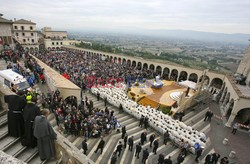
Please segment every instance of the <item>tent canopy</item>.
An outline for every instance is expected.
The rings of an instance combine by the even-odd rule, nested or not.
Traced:
[[[186,81],[179,82],[179,85],[186,87],[188,87],[192,89],[196,89],[196,83],[188,80],[184,80]]]

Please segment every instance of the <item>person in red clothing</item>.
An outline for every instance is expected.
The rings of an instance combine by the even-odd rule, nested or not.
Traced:
[[[43,73],[41,73],[39,79],[40,77],[40,79],[43,85],[45,82],[45,78]]]

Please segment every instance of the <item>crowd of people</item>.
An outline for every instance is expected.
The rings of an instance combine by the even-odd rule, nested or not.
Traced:
[[[145,69],[140,70],[125,63],[119,64],[106,59],[105,62],[99,55],[90,55],[83,53],[72,51],[63,51],[61,52],[41,52],[36,54],[36,56],[51,67],[57,70],[62,74],[67,74],[70,80],[80,87],[84,91],[89,88],[92,93],[97,95],[98,102],[101,96],[105,101],[105,106],[103,109],[95,108],[92,101],[87,97],[83,97],[80,105],[77,105],[77,100],[73,96],[63,100],[58,90],[46,96],[42,95],[43,100],[42,103],[43,107],[48,107],[50,111],[55,114],[57,125],[66,133],[77,136],[84,136],[85,138],[82,145],[85,155],[88,149],[87,143],[87,139],[91,137],[102,137],[95,152],[96,154],[100,148],[102,154],[105,143],[103,136],[110,133],[111,129],[116,129],[119,125],[113,111],[110,111],[106,106],[107,102],[131,114],[140,119],[140,126],[146,129],[150,126],[162,133],[165,145],[170,139],[176,146],[181,147],[182,150],[177,159],[178,163],[182,163],[188,152],[195,153],[197,162],[206,144],[206,136],[181,122],[185,113],[180,113],[179,120],[174,120],[170,117],[150,107],[145,107],[137,104],[126,96],[126,85],[121,83],[121,87],[112,87],[116,83],[105,84],[108,77],[115,79],[122,78],[125,82],[129,77],[144,78],[154,78],[158,73]],[[45,139],[50,143],[46,148],[53,149],[53,142],[56,138],[56,134],[51,128],[49,135],[44,131],[40,132],[43,127],[49,112],[45,110],[41,112],[38,106],[35,105],[37,98],[29,93],[20,93],[16,97],[6,96],[6,101],[9,105],[10,110],[8,117],[13,117],[15,121],[9,123],[9,127],[17,126],[16,131],[9,129],[9,134],[16,137],[22,136],[22,145],[34,147],[38,143],[39,150],[42,151],[43,141],[38,139],[50,136],[52,137]],[[6,61],[10,60],[17,65],[8,64],[7,68],[11,68],[17,72],[24,75],[31,86],[41,81],[44,83],[43,69],[38,65],[34,59],[22,52],[17,54],[13,53],[5,55]],[[116,163],[117,155],[120,156],[122,150],[128,144],[131,152],[134,144],[133,136],[128,138],[126,131],[126,126],[121,129],[124,144],[120,141],[116,149],[111,158],[111,162]],[[147,139],[147,134],[145,130],[141,135],[141,141],[135,147],[135,155],[138,159],[141,151],[143,152],[142,163],[145,163],[149,155],[149,149],[142,150],[142,146]],[[159,142],[154,136],[150,136],[150,148],[153,144],[153,153],[157,155],[157,149],[159,146]],[[88,77],[96,77],[94,82],[98,82],[97,77],[103,79],[101,85],[107,87],[93,87],[93,81],[89,81]],[[212,154],[206,157],[207,164],[213,164],[215,160],[221,158]],[[159,154],[158,163],[172,163],[171,157],[164,159],[163,155]],[[18,57],[24,57],[25,67],[30,71],[25,71],[18,63]],[[206,113],[205,120],[211,121],[212,113]],[[55,155],[42,154],[41,159],[43,160]],[[19,107],[12,107],[11,102],[18,102]],[[222,162],[227,163],[227,159],[223,158]],[[12,108],[14,112],[10,112]]]
[[[54,139],[55,141],[57,136],[49,122],[47,119],[49,112],[47,109],[41,110],[37,105],[37,98],[38,98],[37,94],[34,90],[30,89],[25,91],[21,90],[14,90],[14,88],[10,88],[12,91],[17,92],[12,94],[4,96],[4,100],[8,105],[8,111],[7,115],[8,121],[8,135],[15,137],[20,137],[22,145],[24,146],[33,148],[37,146],[39,154],[41,160],[47,160],[51,158],[55,157],[55,148]],[[10,51],[3,54],[5,55],[2,57],[8,62],[13,62],[14,64],[9,63],[7,66],[7,69],[11,69],[16,72],[25,76],[26,77],[32,73],[38,73],[35,66],[39,66],[34,63],[32,66],[25,65],[24,69],[19,62],[18,63],[19,59],[24,52],[22,51]],[[25,61],[31,61],[32,59],[27,57]],[[26,70],[30,69],[30,71]]]

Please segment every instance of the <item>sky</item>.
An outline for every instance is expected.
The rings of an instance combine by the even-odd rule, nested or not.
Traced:
[[[37,27],[40,28],[47,26],[57,29],[74,30],[89,29],[114,30],[139,29],[154,30],[163,30],[176,29],[226,33],[245,33],[250,34],[250,0],[87,0],[18,0],[0,0],[0,13],[4,14],[4,17],[10,19],[26,19],[37,23]]]

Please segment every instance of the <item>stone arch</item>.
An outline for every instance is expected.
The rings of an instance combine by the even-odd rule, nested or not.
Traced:
[[[246,108],[244,108],[238,111],[236,116],[235,121],[248,126],[249,124],[250,126],[250,106]]]
[[[228,118],[231,114],[232,110],[234,106],[234,102],[235,102],[233,98],[228,102],[228,105],[227,103],[224,109],[224,113],[225,111],[224,116],[226,116]]]
[[[183,81],[187,80],[188,75],[186,71],[181,71],[179,77],[178,81]]]
[[[126,64],[126,60],[127,59],[123,58],[122,64]]]
[[[192,81],[196,83],[197,83],[198,79],[198,75],[196,73],[192,73],[189,75],[189,79],[187,80]]]
[[[170,69],[167,67],[166,66],[163,70],[163,76],[162,74],[163,79],[168,80],[169,78]]]
[[[56,47],[56,50],[59,51],[61,49],[58,47]]]
[[[132,61],[132,67],[136,67],[136,61]]]
[[[131,66],[131,60],[127,60],[127,65],[130,66]]]
[[[118,61],[119,62],[117,63],[122,64],[122,60],[119,56]]]
[[[223,83],[222,79],[218,78],[214,78],[211,82],[210,87],[214,87],[218,89],[221,89],[223,84]]]
[[[137,64],[137,69],[140,70],[141,70],[142,66],[142,64],[143,63],[139,62]]]
[[[38,52],[39,50],[36,46],[35,48],[35,52]]]
[[[117,63],[117,57],[114,57],[114,63]]]
[[[204,81],[204,85],[209,85],[210,82],[210,78],[206,75],[205,74]],[[204,75],[202,75],[199,80],[199,82],[201,82]]]
[[[25,49],[26,52],[29,52],[29,48],[27,46]]]
[[[171,72],[170,79],[174,81],[177,81],[178,74],[178,70],[177,69],[173,69]]]
[[[113,56],[110,56],[110,62],[113,62]]]
[[[156,69],[157,76],[158,75],[160,75],[161,77],[162,71],[162,67],[161,66],[157,66]]]
[[[148,64],[146,63],[143,64],[143,69],[148,70]]]
[[[149,67],[150,70],[154,71],[155,67],[152,63]]]
[[[34,48],[32,47],[31,46],[29,51],[32,55],[34,52]]]

